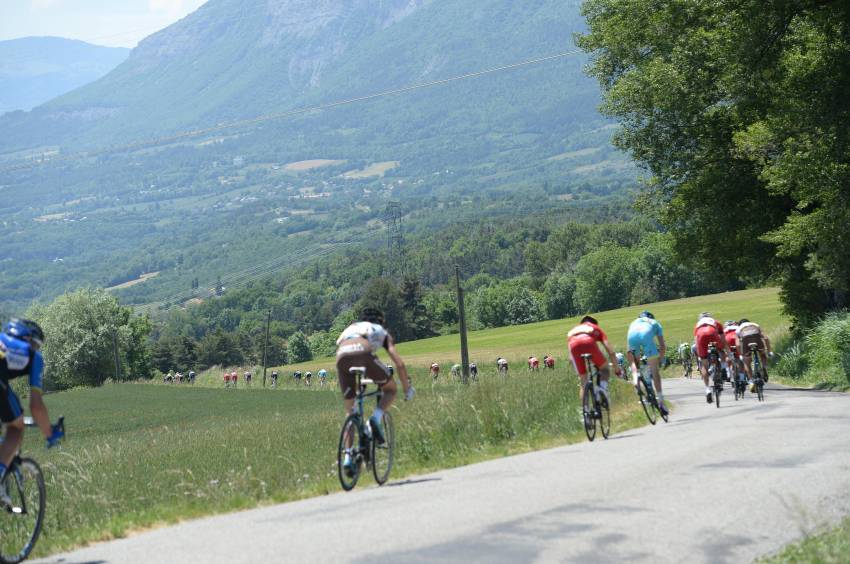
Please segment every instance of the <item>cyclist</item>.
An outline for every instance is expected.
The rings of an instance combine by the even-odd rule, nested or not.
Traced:
[[[530,356],[528,359],[528,369],[531,371],[538,371],[539,369],[540,363],[538,358],[534,356]]]
[[[599,326],[597,320],[588,315],[583,317],[579,325],[570,330],[567,335],[568,346],[572,363],[581,380],[580,395],[580,402],[584,402],[584,387],[588,377],[587,368],[581,354],[590,354],[592,363],[598,369],[600,377],[600,389],[606,401],[610,402],[608,391],[609,366],[613,366],[616,358],[616,354],[609,344],[607,336]],[[598,346],[601,342],[607,353],[609,361],[607,363]],[[618,364],[615,373],[619,376],[622,372]]]
[[[303,374],[299,371],[295,371],[294,374],[293,374],[296,385],[300,384],[302,375]]]
[[[737,372],[737,364],[739,352],[737,346],[738,342],[737,337],[737,333],[738,325],[736,321],[732,320],[727,320],[724,324],[724,338],[730,350],[732,356],[733,368],[732,372],[727,372],[726,377],[726,381],[731,381]]]
[[[252,381],[252,372],[247,370],[244,374],[244,378],[245,380],[246,386],[250,386]]]
[[[628,357],[632,378],[633,385],[638,386],[640,354],[646,356],[657,395],[658,404],[662,415],[667,415],[668,411],[664,402],[660,366],[666,357],[666,344],[664,339],[662,325],[656,320],[651,312],[644,310],[629,326],[627,339],[628,345]]]
[[[389,355],[398,371],[404,391],[404,400],[411,400],[415,394],[415,390],[411,385],[404,362],[396,350],[393,338],[383,326],[384,318],[382,311],[368,307],[363,310],[359,321],[352,324],[343,331],[337,340],[336,364],[340,387],[343,395],[345,414],[352,414],[356,394],[354,377],[350,374],[349,369],[358,366],[366,367],[366,377],[374,381],[380,388],[383,393],[378,406],[368,421],[374,438],[380,445],[385,441],[381,422],[383,414],[392,404],[397,393],[397,385],[388,367],[377,358],[376,354],[382,346]],[[347,472],[351,470],[351,461],[347,456],[344,463]]]
[[[194,384],[195,382],[196,377],[196,373],[192,370],[191,369],[188,373],[188,380],[189,384]]]
[[[461,376],[462,368],[460,364],[454,363],[456,364],[453,364],[450,370],[451,375],[452,379],[456,380],[460,380]]]
[[[714,343],[719,348],[719,352],[726,358],[727,367],[731,373],[731,366],[729,362],[731,355],[728,345],[723,335],[723,326],[711,316],[710,312],[702,312],[699,316],[694,330],[699,366],[705,386],[706,396],[706,400],[708,404],[713,404],[713,399],[712,388],[709,381],[708,366],[709,344]]]
[[[305,385],[307,386],[311,386],[312,377],[312,373],[311,371],[307,371],[304,375]]]
[[[472,362],[469,364],[470,376],[473,380],[477,380],[478,374],[478,368],[476,363]]]
[[[320,380],[320,386],[324,387],[326,383],[327,377],[327,371],[324,369],[320,369],[318,372],[319,382]]]
[[[680,343],[678,347],[678,354],[681,365],[682,364],[684,372],[683,377],[689,378],[691,373],[692,361],[691,346],[687,343]]]
[[[223,375],[223,379],[225,388],[229,388],[230,386],[230,373],[226,371]]]
[[[278,377],[278,373],[277,371],[273,371],[271,375],[271,383],[273,388],[276,388],[277,384]]]
[[[434,382],[438,379],[440,367],[438,363],[437,362],[433,362],[430,367],[430,373]]]
[[[543,358],[544,367],[548,369],[554,369],[555,367],[555,359],[552,355],[548,354]]]
[[[0,398],[0,418],[6,429],[3,441],[0,445],[0,480],[5,475],[8,466],[16,454],[22,442],[24,430],[23,412],[19,399],[11,387],[10,380],[27,375],[30,389],[30,412],[46,440],[47,448],[55,446],[64,435],[58,425],[51,425],[47,408],[42,398],[44,361],[40,349],[44,341],[44,334],[38,324],[33,321],[25,319],[11,319],[4,327],[0,337],[0,387],[2,391]],[[0,497],[9,502],[6,491],[0,491]]]
[[[771,358],[773,354],[770,340],[763,332],[759,325],[745,318],[740,320],[737,332],[737,337],[740,344],[740,350],[744,365],[744,369],[749,380],[753,379],[752,371],[750,366],[751,356],[749,348],[751,343],[755,343],[762,362],[762,367],[764,375],[764,381],[768,383],[767,364],[768,354]],[[755,384],[752,384],[751,391],[755,392]],[[765,348],[767,352],[766,356]]]
[[[625,370],[626,364],[626,359],[624,354],[620,352],[617,352],[615,356],[616,358],[616,364],[623,370]]]
[[[502,357],[498,357],[497,360],[497,369],[499,373],[503,375],[507,375],[509,368],[508,361]]]

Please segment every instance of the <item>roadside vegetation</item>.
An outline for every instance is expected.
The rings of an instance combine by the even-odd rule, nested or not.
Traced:
[[[778,359],[775,371],[784,381],[792,384],[845,390],[850,388],[850,350],[847,345],[850,341],[850,313],[831,313],[799,337],[786,333],[776,344]]]
[[[809,536],[799,542],[787,547],[775,555],[759,560],[759,564],[842,564],[847,562],[850,554],[850,519],[845,519],[841,524],[830,530]]]

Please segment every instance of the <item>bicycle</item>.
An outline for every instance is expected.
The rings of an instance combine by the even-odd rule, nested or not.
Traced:
[[[646,356],[640,356],[640,363],[639,376],[637,380],[636,390],[639,400],[648,419],[651,424],[655,426],[659,414],[666,423],[669,417],[667,413],[661,410],[655,391]]]
[[[717,408],[719,408],[719,401],[723,388],[724,379],[720,365],[720,359],[716,343],[713,342],[708,344],[709,357],[708,355],[709,365],[708,369],[709,377],[713,383],[714,402]]]
[[[587,377],[584,388],[582,411],[585,431],[590,442],[595,439],[597,422],[604,438],[608,439],[610,432],[610,410],[607,402],[600,392],[599,381],[600,374],[591,361],[592,355],[588,354],[581,354],[585,364]]]
[[[749,347],[751,359],[751,373],[753,376],[753,384],[755,388],[759,402],[764,402],[764,386],[765,382],[763,377],[764,371],[759,350],[758,344],[750,342]]]
[[[735,394],[736,401],[744,398],[747,385],[747,377],[740,360],[735,352],[737,352],[735,347],[730,347],[733,358],[733,364],[732,384]]]
[[[692,363],[691,358],[683,358],[681,360],[684,372],[683,377],[690,379],[692,376]]]
[[[378,403],[384,394],[380,389],[366,393],[367,384],[374,384],[372,380],[364,378],[366,371],[366,367],[351,367],[348,372],[355,377],[356,400],[354,412],[346,417],[340,435],[337,461],[339,478],[342,488],[346,491],[352,490],[358,482],[363,465],[370,465],[376,482],[381,486],[387,481],[392,467],[394,455],[394,432],[391,415],[387,412],[383,413],[381,423],[385,440],[380,445],[373,437],[368,422],[364,417],[364,399],[375,396]],[[345,468],[343,464],[347,455],[352,462],[350,474]]]
[[[22,456],[19,449],[0,481],[0,493],[5,494],[5,499],[0,500],[0,516],[7,517],[0,528],[0,564],[16,564],[26,559],[32,551],[39,537],[43,524],[46,499],[46,490],[42,470],[35,460]],[[37,427],[33,420],[27,416],[24,424],[29,427]],[[64,417],[60,417],[56,425],[64,432]]]

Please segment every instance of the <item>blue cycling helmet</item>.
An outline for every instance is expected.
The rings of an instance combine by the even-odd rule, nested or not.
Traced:
[[[640,313],[639,317],[646,318],[655,319],[653,314],[647,310],[644,310],[644,311]]]
[[[3,332],[11,336],[20,339],[29,338],[30,342],[34,343],[40,348],[44,342],[44,334],[40,326],[33,320],[13,318],[4,325]]]

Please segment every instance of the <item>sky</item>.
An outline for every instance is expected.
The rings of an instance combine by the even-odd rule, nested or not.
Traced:
[[[31,36],[55,36],[81,40],[100,45],[126,47],[133,47],[143,38],[177,21],[204,4],[208,0],[0,0],[0,40]]]

